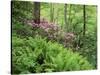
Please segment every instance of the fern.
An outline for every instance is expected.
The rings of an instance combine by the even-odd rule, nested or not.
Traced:
[[[13,39],[12,44],[12,72],[15,73],[33,73],[50,72],[67,71],[82,70],[86,70],[93,69],[93,68],[89,62],[88,62],[86,58],[80,55],[76,52],[77,53],[72,52],[72,50],[70,49],[64,48],[62,45],[55,42],[48,41],[47,43],[46,38],[44,39],[39,36],[37,36],[34,38],[30,37],[26,39],[22,39],[18,37],[13,36],[12,41]]]

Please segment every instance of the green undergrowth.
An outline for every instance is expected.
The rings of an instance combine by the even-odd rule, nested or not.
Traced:
[[[34,73],[49,72],[68,71],[89,70],[93,69],[92,65],[87,61],[87,59],[78,53],[76,52],[72,52],[72,50],[67,48],[64,48],[63,45],[59,44],[56,42],[46,41],[46,38],[42,38],[39,36],[33,37],[35,38],[30,37],[26,38],[21,38],[18,36],[13,36],[12,39],[12,72],[13,74],[28,73]]]

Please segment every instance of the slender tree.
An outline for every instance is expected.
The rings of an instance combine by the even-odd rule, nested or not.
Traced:
[[[69,12],[68,23],[68,32],[71,28],[71,7],[72,5],[70,3],[69,8]]]
[[[67,4],[65,4],[64,7],[64,14],[65,24],[66,32],[67,30]]]
[[[50,21],[53,22],[54,20],[54,7],[53,3],[50,3]]]
[[[59,15],[59,11],[60,11],[58,7],[57,13],[56,20],[55,19],[56,23],[58,23]]]
[[[34,2],[34,12],[33,10],[34,18],[34,22],[38,24],[40,23],[40,2]]]
[[[83,5],[83,36],[85,36],[86,28],[86,7],[87,6]]]

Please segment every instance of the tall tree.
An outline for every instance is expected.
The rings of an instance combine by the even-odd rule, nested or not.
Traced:
[[[71,9],[72,5],[70,3],[69,5],[69,12],[68,23],[68,32],[71,28]]]
[[[40,2],[34,2],[34,12],[33,10],[34,18],[34,22],[38,24],[40,23]]]
[[[64,7],[64,14],[65,24],[65,28],[67,32],[67,4],[65,4]]]
[[[60,12],[59,7],[56,12],[55,22],[58,23],[59,15],[59,10]]]
[[[50,21],[53,22],[54,20],[54,7],[53,3],[50,3]]]
[[[83,5],[83,36],[85,36],[86,28],[86,7],[87,6]]]

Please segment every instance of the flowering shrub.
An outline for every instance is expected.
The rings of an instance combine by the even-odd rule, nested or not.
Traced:
[[[27,22],[26,23],[31,26],[34,27],[32,28],[38,30],[39,29],[38,33],[40,33],[40,35],[43,35],[41,36],[46,35],[46,37],[50,38],[48,39],[53,39],[57,37],[57,32],[59,31],[60,27],[57,25],[53,23],[51,23],[45,20],[46,19],[41,19],[39,24],[37,24],[33,21],[35,20],[27,20]],[[42,30],[42,31],[41,32],[41,30]]]
[[[53,23],[51,23],[45,20],[46,19],[41,19],[39,24],[37,24],[33,21],[35,20],[27,20],[27,24],[31,25],[34,29],[34,27],[37,28],[35,27],[43,29],[45,29],[43,30],[47,32],[51,29],[55,31],[59,30],[58,29],[58,25],[57,25]]]
[[[33,27],[34,30],[35,28],[34,33],[36,29],[36,32],[36,33],[42,36],[44,36],[48,38],[50,40],[52,40],[57,41],[61,43],[65,46],[67,46],[67,47],[72,45],[73,41],[73,40],[75,37],[74,33],[71,32],[69,33],[64,32],[59,26],[60,25],[58,25],[54,23],[49,22],[44,19],[41,19],[39,24],[37,24],[33,21],[35,20],[27,20],[26,23],[31,26]]]

